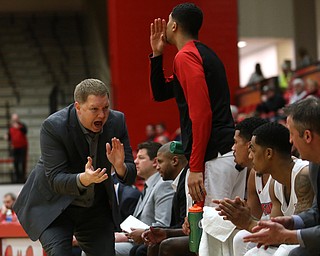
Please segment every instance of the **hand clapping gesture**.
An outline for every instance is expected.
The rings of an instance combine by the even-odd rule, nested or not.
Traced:
[[[114,137],[111,142],[112,146],[108,143],[106,143],[106,154],[108,159],[115,169],[116,173],[121,177],[124,177],[126,172],[126,165],[124,164],[125,156],[124,147],[120,140]]]
[[[217,211],[219,211],[219,215],[224,217],[223,218],[224,220],[228,220],[232,222],[233,224],[237,226],[237,228],[244,229],[251,231],[251,228],[256,225],[257,221],[251,215],[250,208],[247,206],[246,202],[239,197],[237,196],[234,200],[226,198],[222,200],[213,200],[214,203],[219,204],[216,208]]]

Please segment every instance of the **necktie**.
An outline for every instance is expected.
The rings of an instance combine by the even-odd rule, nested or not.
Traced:
[[[141,195],[141,199],[143,199],[146,193],[147,187],[148,187],[146,183],[144,184],[144,188]]]

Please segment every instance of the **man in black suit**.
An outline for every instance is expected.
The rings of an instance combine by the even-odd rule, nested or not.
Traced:
[[[279,244],[284,243],[301,245],[290,252],[289,256],[309,256],[320,255],[320,245],[319,241],[320,237],[320,217],[319,213],[320,201],[320,170],[319,172],[320,159],[320,100],[314,97],[309,97],[305,99],[288,106],[285,110],[287,117],[287,124],[290,131],[290,140],[298,150],[301,158],[310,161],[310,176],[316,196],[312,208],[297,215],[272,218],[271,221],[260,221],[257,226],[252,229],[255,233],[245,238],[245,241],[250,241],[265,245]]]
[[[179,246],[174,248],[178,250],[173,253],[176,255],[189,255],[188,247],[185,242],[188,244],[188,237],[183,233],[181,228],[186,216],[186,209],[187,205],[186,198],[186,187],[185,180],[188,167],[188,162],[185,156],[181,142],[173,141],[165,144],[158,150],[157,157],[157,169],[164,180],[173,180],[172,185],[175,191],[172,203],[172,211],[170,227],[166,229],[162,228],[151,228],[142,235],[146,243],[152,245],[148,248],[145,244],[135,248],[130,251],[130,256],[146,256],[148,251],[148,255],[162,255],[161,250],[167,250],[167,248],[171,248],[172,244]]]
[[[86,79],[77,85],[74,92],[74,103],[48,117],[42,124],[40,134],[41,156],[39,161],[31,173],[14,206],[15,211],[24,229],[32,240],[39,239],[47,255],[70,255],[72,247],[72,238],[74,234],[82,250],[89,256],[97,256],[114,255],[114,230],[119,224],[118,215],[119,211],[115,199],[113,180],[111,176],[111,168],[115,170],[118,179],[122,182],[132,185],[136,176],[136,172],[126,126],[124,114],[110,109],[109,90],[104,83],[96,79]]]

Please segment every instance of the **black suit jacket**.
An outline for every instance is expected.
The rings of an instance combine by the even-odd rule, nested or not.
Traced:
[[[14,209],[22,226],[32,240],[37,240],[41,234],[71,203],[80,193],[76,181],[76,177],[78,173],[83,172],[89,155],[89,147],[78,121],[73,104],[48,117],[42,124],[40,133],[41,155],[40,160],[32,171],[27,180],[14,205]],[[95,169],[99,167],[106,167],[109,178],[101,184],[107,192],[107,197],[105,201],[112,209],[113,221],[116,227],[119,223],[118,215],[119,211],[115,199],[114,186],[110,171],[111,171],[111,165],[106,156],[106,142],[111,143],[112,137],[117,137],[124,144],[125,154],[125,162],[127,169],[127,174],[124,181],[128,184],[132,184],[136,176],[136,172],[129,140],[124,115],[120,112],[111,110],[108,119],[99,138],[97,153],[97,165]]]
[[[177,190],[174,195],[172,203],[172,212],[170,228],[181,228],[183,223],[184,223],[184,219],[186,216],[186,202],[185,185],[185,181],[186,173],[189,167],[188,166],[183,169],[183,170],[180,176],[177,188]]]
[[[315,199],[311,208],[310,209],[299,214],[305,224],[305,228],[301,229],[301,237],[306,247],[306,249],[310,251],[311,255],[319,255],[320,249],[320,218],[319,211],[317,203],[317,192],[320,187],[317,183],[317,176],[319,171],[319,165],[314,164],[310,163],[309,167],[310,171],[310,178],[314,189],[315,195]],[[311,254],[315,252],[315,253],[319,253],[317,254]],[[305,254],[300,254],[303,255]]]

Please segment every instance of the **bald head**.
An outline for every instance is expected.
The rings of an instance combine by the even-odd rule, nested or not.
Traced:
[[[157,154],[157,170],[160,174],[164,180],[174,180],[178,175],[182,169],[186,166],[188,162],[184,154],[179,153],[182,151],[176,149],[177,147],[177,142],[168,142],[160,147]]]

